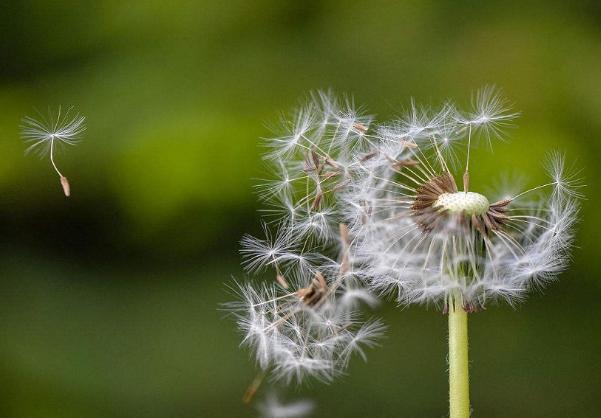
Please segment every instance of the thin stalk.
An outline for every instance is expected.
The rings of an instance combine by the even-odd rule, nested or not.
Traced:
[[[50,159],[53,166],[55,170],[62,179],[64,177],[60,171],[59,170],[54,160],[54,137],[53,137],[50,142]]]
[[[259,389],[263,381],[266,374],[262,369],[256,376],[246,390],[243,396],[243,402],[248,405],[252,400],[256,393]]]
[[[449,335],[449,354],[448,358],[449,368],[449,398],[450,418],[469,418],[470,414],[469,387],[468,346],[468,314],[463,308],[461,299],[455,298],[451,298],[449,305],[448,315]]]
[[[54,160],[54,137],[52,137],[50,141],[50,159],[53,166],[55,170],[58,174],[60,178],[60,180],[65,196],[69,197],[70,195],[70,185],[67,178],[63,176],[61,172],[59,170]]]
[[[469,188],[469,182],[470,178],[469,173],[469,166],[470,160],[471,144],[472,126],[470,123],[468,133],[468,139],[467,154],[465,171],[463,177],[464,192],[467,193]]]

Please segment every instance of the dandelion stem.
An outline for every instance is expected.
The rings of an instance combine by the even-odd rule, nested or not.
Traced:
[[[449,328],[449,352],[448,356],[449,370],[449,396],[450,418],[469,418],[470,414],[469,387],[468,348],[468,313],[463,308],[461,298],[451,298],[448,314]]]

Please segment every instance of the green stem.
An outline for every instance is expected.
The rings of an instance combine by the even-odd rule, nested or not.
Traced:
[[[468,350],[468,313],[463,308],[461,298],[450,298],[448,315],[449,325],[449,396],[450,418],[469,418],[470,414],[469,387]]]

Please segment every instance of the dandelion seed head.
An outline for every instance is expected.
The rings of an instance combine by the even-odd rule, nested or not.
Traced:
[[[377,305],[379,298],[392,295],[399,304],[431,304],[441,309],[458,299],[471,312],[497,300],[514,305],[523,300],[532,289],[540,288],[557,277],[569,264],[582,187],[577,171],[566,168],[565,159],[559,154],[552,155],[547,167],[551,178],[547,183],[527,189],[509,190],[505,187],[494,187],[485,194],[471,188],[469,166],[481,162],[470,154],[472,139],[481,134],[486,140],[499,136],[516,116],[496,89],[486,87],[475,96],[472,110],[463,113],[448,101],[438,110],[412,102],[406,114],[393,121],[379,124],[355,106],[351,99],[338,99],[329,92],[316,92],[284,126],[289,132],[269,141],[268,159],[274,178],[258,188],[275,220],[264,225],[264,238],[243,237],[242,246],[243,264],[250,273],[272,271],[272,280],[263,284],[239,284],[238,301],[230,305],[243,335],[243,344],[251,349],[259,367],[280,382],[299,383],[310,377],[327,383],[344,372],[354,354],[365,359],[366,349],[376,345],[385,331],[381,321],[364,319],[363,309]]]
[[[516,192],[495,190],[489,195],[502,195],[498,200],[489,200],[487,196],[469,189],[469,172],[465,163],[457,170],[458,153],[450,156],[444,152],[445,142],[467,145],[469,158],[470,133],[482,132],[487,139],[498,134],[518,114],[510,112],[506,102],[494,88],[484,88],[475,96],[473,112],[463,113],[447,102],[439,112],[421,110],[413,103],[407,116],[379,130],[380,138],[373,153],[387,158],[374,158],[357,173],[358,178],[343,196],[346,206],[344,213],[355,239],[353,254],[360,275],[378,295],[394,294],[399,304],[430,303],[443,307],[453,295],[459,295],[466,305],[480,307],[493,300],[508,300],[511,304],[523,299],[529,290],[553,279],[567,266],[578,204],[574,199],[581,196],[577,172],[566,170],[562,156],[553,155],[548,166],[552,181],[540,186]],[[399,149],[404,137],[411,137],[414,145],[396,154],[390,150]],[[463,174],[464,190],[460,190],[455,180]]]

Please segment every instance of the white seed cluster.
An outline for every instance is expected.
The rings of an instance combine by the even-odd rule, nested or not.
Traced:
[[[468,215],[481,215],[487,212],[490,204],[487,198],[481,194],[473,192],[458,192],[454,193],[445,193],[441,194],[433,206],[438,207],[452,214],[458,214],[462,213]]]
[[[459,293],[466,309],[477,309],[502,298],[511,304],[524,297],[531,288],[539,286],[554,278],[567,266],[578,209],[579,182],[565,171],[563,156],[553,155],[549,168],[551,181],[516,194],[497,191],[502,200],[496,201],[469,190],[469,167],[478,164],[476,159],[469,160],[471,142],[493,140],[516,117],[493,88],[485,88],[475,96],[472,110],[460,111],[449,101],[437,111],[412,104],[405,116],[387,123],[376,123],[372,117],[356,110],[352,100],[339,101],[329,93],[318,93],[285,124],[281,135],[268,141],[269,151],[265,157],[274,176],[257,188],[268,206],[265,238],[245,237],[242,241],[245,268],[250,272],[272,271],[272,282],[238,284],[238,301],[231,304],[244,337],[243,343],[251,348],[259,367],[276,379],[301,382],[308,376],[328,381],[343,372],[354,353],[364,358],[366,348],[376,345],[385,328],[380,321],[364,319],[362,305],[376,305],[378,295],[393,294],[399,304],[430,303],[442,308]],[[460,216],[471,217],[471,222],[461,222]],[[463,185],[456,183],[463,173]],[[459,216],[442,216],[443,212]]]

